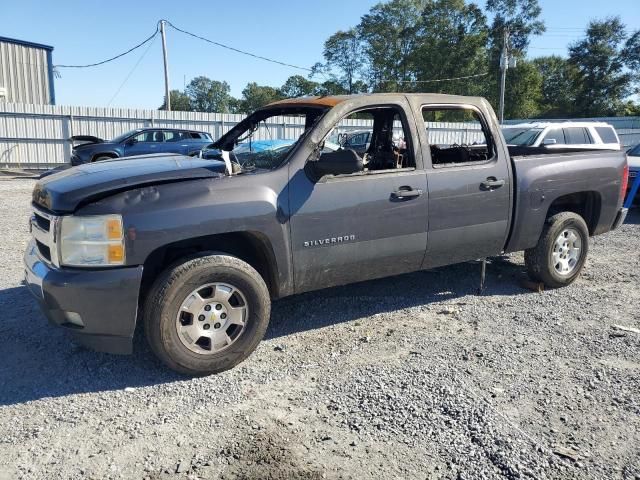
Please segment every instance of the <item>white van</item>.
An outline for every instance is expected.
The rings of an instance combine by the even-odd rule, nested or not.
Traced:
[[[610,125],[604,122],[565,121],[567,122],[534,122],[501,126],[507,145],[555,148],[581,148],[615,150],[620,150],[621,146],[615,129]]]

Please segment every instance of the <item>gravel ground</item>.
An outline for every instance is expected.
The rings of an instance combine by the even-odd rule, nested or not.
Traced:
[[[288,298],[275,303],[267,338],[250,358],[231,372],[194,380],[178,376],[159,365],[140,337],[134,355],[121,357],[91,352],[72,345],[63,332],[48,325],[22,284],[22,255],[28,236],[26,229],[32,180],[0,180],[0,319],[0,478],[62,479],[91,478],[219,478],[223,479],[418,478],[567,478],[640,479],[640,333],[615,329],[613,325],[640,328],[640,215],[637,211],[620,230],[592,239],[589,261],[581,278],[572,287],[539,293],[522,288],[523,262],[521,254],[491,259],[486,294],[477,297],[478,264],[465,264]]]

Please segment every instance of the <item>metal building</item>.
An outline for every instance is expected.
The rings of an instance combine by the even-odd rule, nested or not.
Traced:
[[[3,37],[0,36],[0,102],[31,104],[55,104],[55,98],[52,58],[53,47],[45,45]]]

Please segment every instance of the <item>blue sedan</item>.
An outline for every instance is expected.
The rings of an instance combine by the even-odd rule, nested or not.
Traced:
[[[96,137],[83,135],[71,137],[74,146],[70,162],[72,166],[108,159],[155,153],[172,153],[188,155],[197,155],[201,149],[213,142],[209,133],[189,130],[158,128],[144,128],[130,131],[109,141],[104,140]]]

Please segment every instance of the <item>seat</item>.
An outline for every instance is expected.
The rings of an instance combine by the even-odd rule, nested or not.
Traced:
[[[160,131],[156,132],[155,131],[154,140],[156,142],[164,142],[164,137],[165,139],[164,133]]]

